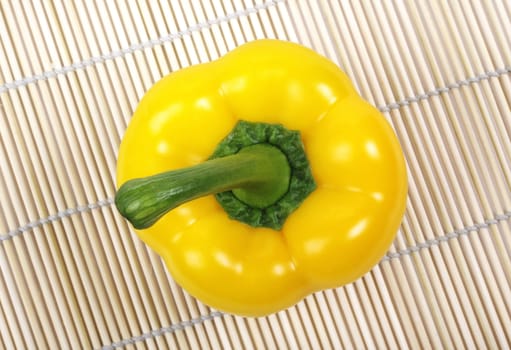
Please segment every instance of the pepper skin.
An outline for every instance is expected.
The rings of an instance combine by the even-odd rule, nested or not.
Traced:
[[[172,73],[155,84],[142,99],[127,129],[119,150],[117,174],[117,182],[120,186],[128,180],[191,166],[205,161],[239,120],[277,124],[300,132],[305,150],[317,187],[287,219],[281,230],[255,227],[230,219],[212,194],[177,206],[149,228],[136,231],[140,238],[162,256],[174,280],[191,294],[206,304],[222,311],[248,316],[262,316],[290,307],[312,292],[341,286],[357,279],[369,271],[384,255],[392,243],[404,213],[407,193],[407,177],[404,157],[397,139],[391,127],[379,112],[360,97],[345,74],[333,63],[313,51],[296,44],[275,40],[258,40],[241,46],[214,62],[194,66]]]

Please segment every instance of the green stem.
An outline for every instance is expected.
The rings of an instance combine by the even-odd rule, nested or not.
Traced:
[[[116,195],[115,202],[120,213],[138,229],[143,229],[151,226],[165,214],[172,209],[188,201],[204,196],[232,190],[234,196],[251,207],[262,209],[271,205],[277,201],[288,191],[291,172],[287,158],[277,147],[267,144],[257,144],[243,148],[236,154],[210,160],[192,167],[167,172],[144,178],[130,180],[121,186]]]

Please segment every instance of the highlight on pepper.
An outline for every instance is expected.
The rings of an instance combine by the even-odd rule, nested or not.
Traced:
[[[264,39],[244,44],[215,61],[186,68],[166,76],[154,85],[140,101],[121,143],[118,156],[116,205],[120,213],[131,222],[138,236],[162,257],[174,280],[195,298],[216,309],[243,316],[264,316],[292,306],[314,291],[343,286],[361,277],[380,261],[394,240],[404,214],[407,194],[407,176],[404,156],[395,133],[382,114],[359,96],[349,79],[334,63],[313,51],[295,43]]]

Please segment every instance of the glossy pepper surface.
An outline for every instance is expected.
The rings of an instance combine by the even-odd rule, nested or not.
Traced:
[[[398,229],[405,209],[407,182],[404,157],[394,132],[381,113],[360,97],[347,77],[335,64],[311,50],[296,44],[275,40],[258,40],[241,46],[214,62],[194,66],[172,73],[155,84],[142,99],[124,135],[118,157],[117,180],[119,186],[130,180],[190,167],[207,161],[221,142],[240,121],[280,125],[299,133],[316,187],[285,220],[280,228],[254,227],[229,217],[214,195],[208,195],[185,202],[163,215],[151,227],[135,230],[140,238],[163,257],[172,276],[185,290],[206,304],[220,310],[240,315],[257,316],[269,314],[293,305],[312,292],[350,283],[368,272],[384,255],[390,246]],[[124,206],[141,211],[131,202]]]

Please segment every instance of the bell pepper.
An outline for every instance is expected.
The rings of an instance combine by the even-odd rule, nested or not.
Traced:
[[[301,45],[277,40],[257,40],[238,47],[216,61],[189,67],[172,73],[158,81],[141,100],[126,130],[118,153],[116,205],[121,214],[131,222],[140,238],[162,257],[174,280],[193,296],[215,309],[246,316],[266,315],[292,306],[310,293],[347,284],[367,273],[384,255],[393,241],[403,216],[407,194],[407,178],[404,155],[393,129],[379,111],[361,98],[348,78],[332,61]]]

